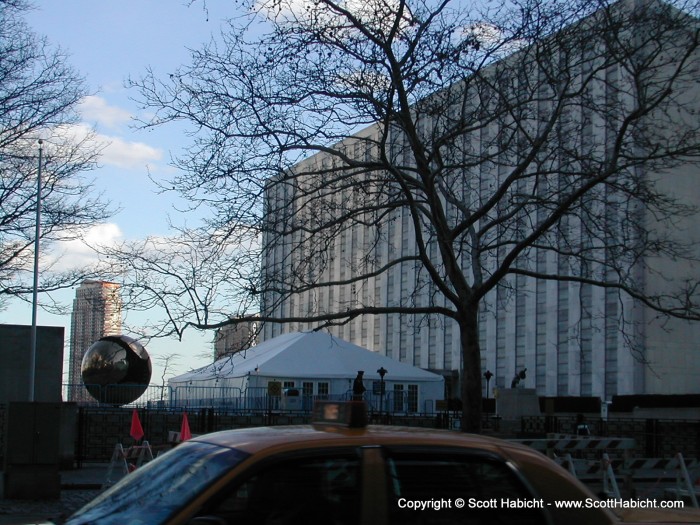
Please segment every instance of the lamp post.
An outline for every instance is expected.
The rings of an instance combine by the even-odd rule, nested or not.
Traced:
[[[34,258],[33,290],[32,311],[32,322],[30,334],[29,384],[29,402],[35,401],[35,371],[37,340],[37,318],[38,296],[39,253],[39,242],[41,230],[40,224],[41,218],[42,158],[43,149],[42,146],[43,142],[40,138],[38,141],[39,147],[37,181],[36,214]]]
[[[487,370],[483,375],[483,376],[486,380],[486,398],[488,401],[489,397],[489,393],[490,387],[489,388],[490,381],[493,376],[493,374],[491,371],[487,369]],[[489,416],[488,417],[489,412],[487,407],[486,411],[487,421]]]
[[[486,380],[486,399],[489,399],[489,386],[490,380],[493,376],[493,373],[488,370],[487,370],[483,375]]]
[[[382,367],[376,371],[380,377],[380,422],[383,418],[383,408],[384,402],[385,388],[384,377],[388,371]]]

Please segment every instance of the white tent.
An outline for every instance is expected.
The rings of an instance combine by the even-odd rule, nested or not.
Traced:
[[[318,332],[296,332],[282,335],[242,352],[221,359],[212,364],[170,379],[169,384],[177,402],[201,403],[211,405],[240,403],[249,407],[251,399],[260,399],[275,391],[276,386],[283,389],[281,407],[285,408],[284,392],[293,394],[295,389],[300,395],[299,401],[306,401],[305,409],[313,398],[341,399],[350,396],[353,381],[360,370],[364,371],[365,398],[377,408],[382,401],[385,409],[394,412],[434,412],[436,401],[444,398],[444,380],[441,376],[378,354],[326,333]],[[384,395],[381,394],[381,379],[377,371],[383,367],[387,372],[384,379]]]

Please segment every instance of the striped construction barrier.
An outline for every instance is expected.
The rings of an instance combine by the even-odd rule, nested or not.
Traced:
[[[125,450],[120,442],[116,444],[108,468],[105,482],[102,487],[104,489],[114,484],[117,480],[131,472],[146,462],[152,461],[154,459],[151,447],[148,441],[143,440],[142,445],[128,447]],[[116,479],[111,479],[114,474],[118,476]]]
[[[698,497],[700,493],[697,484],[700,480],[698,469],[700,462],[695,458],[686,459],[678,452],[673,458],[665,459],[655,459],[643,458],[628,460],[623,467],[623,473],[631,478],[633,482],[675,482],[675,488],[667,488],[666,493],[674,495],[675,499],[687,498],[692,507],[699,508]]]
[[[570,453],[567,453],[565,457],[555,457],[554,460],[580,480],[586,482],[593,482],[602,481],[603,487],[603,492],[615,498],[620,498],[620,492],[615,475],[613,465],[613,461],[608,457],[607,453],[603,453],[601,460],[589,460],[572,458]]]
[[[573,458],[568,454],[563,457],[556,456],[554,459],[558,464],[573,474],[579,479],[583,481],[593,481],[601,479],[603,472],[607,470],[608,465],[604,464],[602,460],[593,460]],[[622,460],[615,460],[609,461],[609,465],[613,470],[617,471]]]
[[[610,459],[608,463],[613,470],[620,475],[631,476],[633,480],[644,481],[675,481],[682,467],[681,460],[678,456],[669,459],[657,458]],[[600,476],[606,467],[601,460],[594,460],[573,458],[568,454],[564,456],[558,456],[553,459],[562,467],[576,474],[581,480],[593,479]],[[700,466],[700,462],[696,459],[684,459],[685,468],[692,472]]]
[[[643,458],[627,459],[618,467],[621,474],[626,475],[631,475],[634,479],[659,480],[676,479],[680,469],[682,469],[684,464],[686,469],[690,470],[694,470],[700,466],[698,459],[681,459],[678,455],[670,459],[650,458]]]
[[[698,508],[698,502],[696,482],[700,483],[700,461],[696,459],[684,459],[680,452],[672,458],[626,458],[627,451],[634,449],[636,444],[634,438],[605,438],[584,436],[558,435],[550,435],[545,439],[525,439],[511,440],[552,456],[554,460],[582,481],[587,482],[603,481],[604,492],[620,497],[616,477],[616,473],[632,483],[659,482],[675,482],[674,493],[688,498],[693,507]],[[601,460],[573,458],[571,454],[591,456],[581,452],[601,451]],[[621,451],[624,459],[612,459],[607,456],[607,451]]]
[[[560,465],[580,480],[584,482],[603,482],[603,491],[618,498],[620,493],[617,482],[616,474],[624,477],[632,483],[647,483],[673,482],[676,488],[667,488],[666,492],[677,498],[686,497],[694,508],[698,508],[698,484],[700,480],[700,461],[696,459],[686,459],[679,453],[672,458],[654,458],[610,459],[607,454],[603,452],[601,460],[593,460],[573,458],[569,452],[564,456],[555,456],[554,460]]]
[[[510,440],[530,447],[536,450],[544,452],[549,450],[569,452],[573,451],[618,450],[630,450],[635,448],[637,442],[632,438],[608,438],[571,437],[567,438],[523,439]]]

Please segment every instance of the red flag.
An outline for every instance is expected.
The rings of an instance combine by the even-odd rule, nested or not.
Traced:
[[[132,419],[131,424],[130,435],[136,442],[142,439],[144,435],[144,432],[136,409],[134,409],[132,413]]]
[[[181,427],[180,436],[180,440],[183,441],[189,440],[192,437],[188,421],[187,413],[184,411]]]

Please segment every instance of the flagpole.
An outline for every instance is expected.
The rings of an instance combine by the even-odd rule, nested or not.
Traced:
[[[32,310],[32,322],[30,336],[29,385],[29,402],[35,401],[35,372],[37,341],[37,317],[38,295],[39,255],[39,241],[41,230],[40,226],[41,214],[42,167],[42,148],[43,140],[38,139],[39,149],[37,183],[36,214],[35,236],[34,257],[33,291]]]

